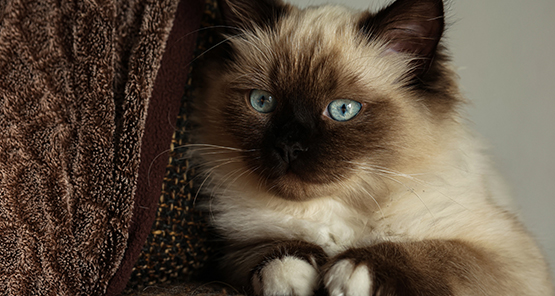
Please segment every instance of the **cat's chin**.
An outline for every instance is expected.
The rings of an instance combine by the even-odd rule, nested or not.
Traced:
[[[270,182],[268,190],[274,195],[275,195],[286,200],[297,201],[305,201],[332,194],[334,191],[335,186],[332,184],[327,184],[307,182],[302,180],[294,174],[289,173],[281,176]]]

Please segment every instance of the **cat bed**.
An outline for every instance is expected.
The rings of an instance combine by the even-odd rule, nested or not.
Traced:
[[[194,210],[191,197],[192,181],[185,172],[187,163],[178,147],[186,142],[186,103],[182,103],[198,32],[205,4],[203,0],[119,1],[50,1],[8,0],[0,8],[0,290],[6,295],[119,295],[127,288],[127,294],[138,290],[147,293],[147,288],[190,279],[204,263],[209,253],[204,236],[205,224],[201,214]],[[198,294],[198,284],[182,286],[181,292]]]

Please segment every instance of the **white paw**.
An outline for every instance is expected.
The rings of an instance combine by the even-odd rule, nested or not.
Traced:
[[[254,290],[257,295],[270,296],[287,296],[285,295],[307,296],[312,295],[318,284],[318,272],[314,266],[304,260],[287,256],[280,259],[276,259],[266,264],[259,272],[254,274],[252,279],[252,283]]]
[[[328,291],[330,296],[366,296],[370,295],[372,287],[372,281],[370,276],[370,272],[367,265],[361,264],[357,266],[350,260],[347,259],[336,262],[330,269],[325,276],[324,283]]]

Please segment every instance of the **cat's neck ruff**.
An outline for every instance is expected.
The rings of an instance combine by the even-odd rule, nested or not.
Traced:
[[[358,207],[349,203],[339,196],[330,196],[317,198],[302,202],[287,200],[252,190],[246,190],[240,183],[231,185],[240,189],[227,188],[219,192],[212,190],[213,198],[209,208],[216,213],[214,225],[233,240],[240,241],[247,239],[304,240],[319,245],[330,255],[334,255],[348,248],[365,246],[384,241],[406,240],[408,236],[413,240],[436,239],[444,237],[457,237],[455,224],[460,224],[461,219],[467,220],[470,225],[478,216],[483,220],[483,214],[498,206],[492,200],[484,200],[483,195],[498,196],[492,189],[499,187],[495,184],[474,185],[485,181],[483,177],[491,174],[487,163],[477,150],[476,140],[465,136],[463,141],[469,141],[467,145],[458,144],[459,149],[464,149],[464,154],[456,155],[458,151],[454,151],[449,155],[437,156],[438,161],[450,165],[436,165],[437,172],[418,175],[390,177],[392,186],[387,196],[376,197],[370,195],[359,197],[370,204],[380,206]],[[468,235],[468,231],[460,231],[460,236]]]

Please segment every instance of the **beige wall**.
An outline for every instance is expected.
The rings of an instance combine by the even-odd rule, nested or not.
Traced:
[[[469,119],[474,128],[485,137],[491,147],[490,152],[499,169],[509,183],[526,224],[540,242],[555,270],[555,16],[555,0],[450,0],[447,9],[449,27],[446,37],[454,57],[454,63],[458,67],[463,91],[473,103],[468,109]],[[340,3],[353,7],[363,9],[380,7],[390,1],[380,0],[290,0],[290,2],[303,6],[327,3]]]

